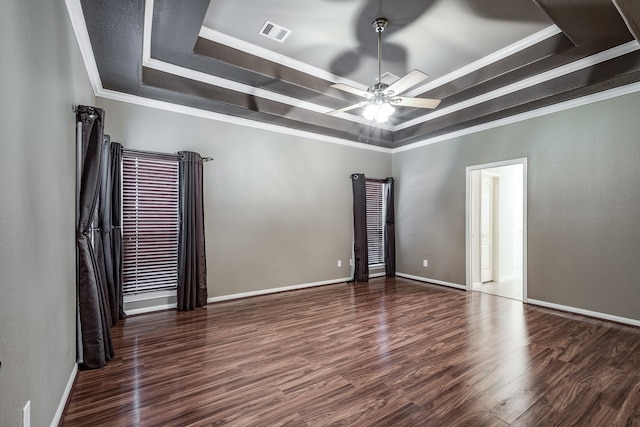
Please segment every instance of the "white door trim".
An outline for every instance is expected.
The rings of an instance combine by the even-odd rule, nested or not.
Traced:
[[[491,205],[489,208],[490,212],[491,224],[490,236],[491,244],[490,254],[491,260],[490,264],[491,274],[491,281],[499,282],[499,276],[499,229],[498,225],[499,221],[499,179],[499,175],[484,169],[480,171],[480,195],[477,206],[472,207],[472,209],[478,209],[479,228],[477,231],[478,235],[479,253],[479,260],[480,283],[486,283],[482,280],[483,276],[483,258],[482,254],[483,238],[483,231],[482,198],[484,189],[483,184],[483,178],[491,178]]]
[[[528,222],[527,217],[527,158],[519,158],[508,160],[469,166],[466,167],[466,198],[465,202],[466,218],[465,222],[466,256],[466,291],[472,291],[472,241],[471,237],[472,223],[472,199],[471,176],[472,171],[521,164],[523,167],[523,225],[522,254],[523,258],[522,267],[523,303],[527,302],[527,238],[528,234],[527,229]]]

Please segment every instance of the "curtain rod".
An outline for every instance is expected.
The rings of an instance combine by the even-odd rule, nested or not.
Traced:
[[[73,105],[72,106],[72,110],[75,114],[76,113],[79,111],[79,106]],[[95,110],[96,107],[90,106],[83,106],[90,109]]]
[[[156,152],[152,151],[142,150],[123,148],[123,152],[140,155],[145,156],[143,155],[148,155],[156,157],[163,157],[174,160],[179,160],[179,158],[178,154],[168,153]]]
[[[149,151],[123,148],[123,151],[126,151],[134,153],[143,154],[148,154],[156,156],[160,155],[161,156],[167,156],[171,158],[178,160],[179,155],[170,153],[164,153]],[[202,157],[202,162],[206,162],[213,161],[214,159],[213,157],[206,156]],[[78,112],[78,106],[72,104],[72,110],[74,114]],[[87,107],[93,109],[94,111],[95,107],[87,106]]]
[[[89,106],[83,106],[92,111],[90,115],[89,113],[89,118],[94,119],[98,117],[97,113],[95,112],[96,108],[97,107]],[[74,114],[77,114],[79,111],[79,106],[73,105],[72,106],[72,110]]]
[[[383,179],[379,178],[370,178],[363,175],[365,174],[355,173],[353,174],[351,174],[350,177],[351,179],[355,179],[360,175],[364,176],[365,180],[365,181],[383,183],[387,183],[389,179],[393,179],[392,177],[388,177]]]
[[[123,147],[123,151],[136,154],[144,155],[161,156],[165,156],[172,159],[179,160],[179,154],[175,153],[164,153],[145,150],[129,149]],[[213,161],[215,159],[212,157],[207,157],[202,157],[202,161],[205,162]]]

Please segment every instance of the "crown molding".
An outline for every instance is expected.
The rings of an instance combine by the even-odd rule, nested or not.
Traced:
[[[70,19],[81,53],[82,58],[94,92],[94,95],[103,89],[101,80],[92,48],[80,0],[64,0]]]
[[[199,36],[208,40],[245,52],[249,54],[293,69],[303,73],[308,74],[333,83],[343,83],[366,91],[368,86],[334,74],[327,71],[259,46],[254,45],[226,34],[220,32],[203,26],[200,31]]]
[[[601,101],[622,96],[640,91],[640,82],[637,82],[574,99],[518,114],[516,115],[470,127],[431,138],[428,138],[415,143],[392,149],[392,154],[411,150],[435,143],[444,141],[502,126],[566,110]]]
[[[223,114],[210,111],[147,98],[116,91],[102,89],[96,96],[102,98],[178,113],[237,125],[285,134],[315,140],[361,149],[391,154],[392,149],[324,135],[315,133],[257,121]]]
[[[570,63],[536,75],[486,93],[449,106],[434,111],[425,116],[422,116],[395,126],[395,130],[401,130],[471,107],[539,84],[546,82],[618,57],[635,51],[640,49],[640,43],[635,40],[629,42]]]
[[[556,25],[552,25],[536,33],[475,61],[454,71],[432,81],[418,87],[405,94],[405,96],[416,96],[444,85],[450,82],[465,76],[506,58],[514,54],[544,41],[562,32]]]
[[[537,117],[640,91],[640,82],[627,85],[582,97],[438,136],[395,148],[387,148],[261,122],[243,118],[175,104],[104,89],[96,63],[86,25],[80,0],[64,0],[67,10],[95,96],[219,121],[291,135],[367,150],[393,154],[418,148],[435,143]],[[624,44],[513,84],[506,87],[430,113],[428,117],[421,117],[396,126],[386,125],[383,129],[395,131],[445,115],[490,99],[520,90],[640,49],[640,45],[636,40]],[[331,109],[246,85],[222,79],[192,70],[188,70],[150,58],[150,52],[153,10],[154,0],[145,0],[145,16],[143,46],[143,61],[151,68],[166,72],[174,71],[187,78],[193,77],[209,84],[226,83],[229,89],[260,96],[256,91],[264,92],[265,98],[297,107],[319,112],[325,112]],[[473,67],[490,64],[509,52],[513,53],[535,43],[557,34],[556,27],[552,26],[506,48],[469,65],[468,69],[463,68],[440,79],[441,84],[473,71]],[[361,122],[359,116],[343,113],[349,120]]]

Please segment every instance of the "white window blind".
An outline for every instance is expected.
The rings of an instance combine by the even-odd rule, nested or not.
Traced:
[[[371,181],[366,181],[366,198],[367,232],[368,254],[368,262],[369,266],[380,265],[384,265],[384,220],[385,216],[384,207],[384,195],[385,193],[384,188],[385,184],[381,182]]]
[[[155,159],[153,155],[138,156],[135,152],[124,151],[123,156],[123,221],[122,225],[123,239],[123,294],[128,295],[146,292],[171,290],[177,288],[177,267],[179,220],[178,162],[160,154]]]

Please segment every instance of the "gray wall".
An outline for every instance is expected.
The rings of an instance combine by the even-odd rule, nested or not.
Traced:
[[[640,252],[640,134],[640,92],[620,97],[399,153],[393,154],[393,173],[397,180],[397,272],[460,284],[465,284],[465,170],[467,166],[523,157],[528,157],[528,298],[640,320],[640,270],[637,265]],[[429,268],[423,268],[421,261],[429,258]]]
[[[50,425],[75,363],[75,233],[74,218],[75,158],[72,104],[97,104],[107,110],[107,132],[129,148],[164,151],[193,150],[217,158],[206,166],[206,202],[210,296],[219,296],[348,277],[351,253],[351,196],[349,173],[361,172],[374,177],[396,176],[398,271],[460,284],[465,282],[465,166],[521,157],[529,158],[528,191],[529,297],[640,320],[640,274],[636,266],[640,247],[640,164],[639,93],[393,155],[341,146],[101,99],[94,99],[63,2],[4,1],[0,16],[2,71],[0,80],[0,228],[2,244],[0,248],[0,426],[19,426],[22,406],[30,399],[32,426]],[[431,261],[426,271],[420,264],[425,257]]]
[[[99,98],[98,105],[107,111],[106,132],[127,148],[165,152],[189,150],[213,157],[214,161],[205,164],[205,221],[209,296],[213,297],[345,278],[350,276],[349,260],[352,246],[352,199],[350,173],[361,172],[372,177],[385,177],[391,175],[391,155],[257,129]],[[342,260],[342,267],[337,267],[337,260]]]
[[[0,296],[0,426],[21,426],[21,412],[26,401],[31,400],[31,426],[45,426],[52,422],[75,363],[75,131],[72,105],[82,103],[91,104],[95,101],[63,1],[57,0],[49,2],[11,0],[3,2],[0,17],[0,56],[2,63],[0,80]]]

